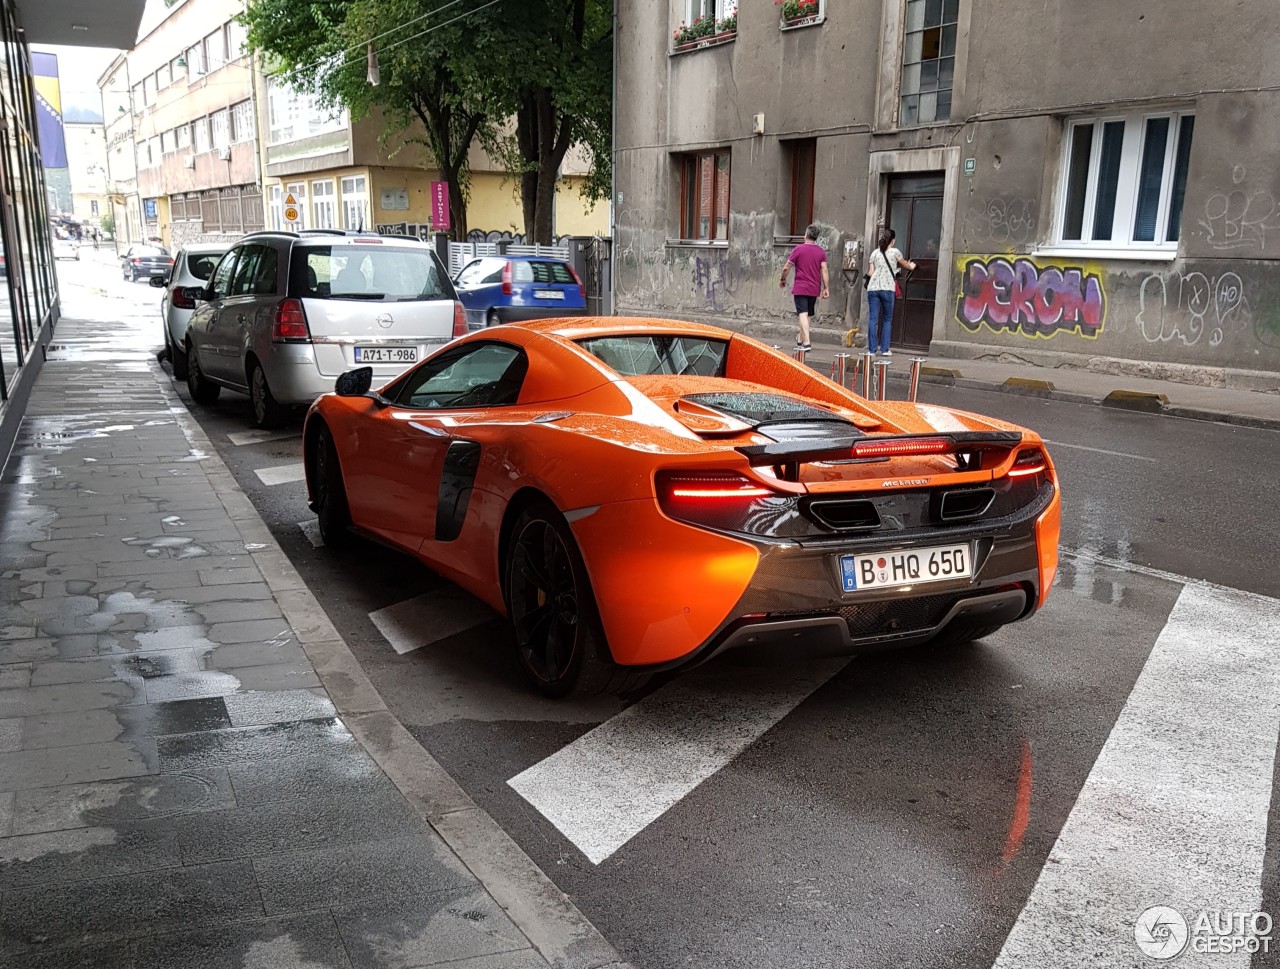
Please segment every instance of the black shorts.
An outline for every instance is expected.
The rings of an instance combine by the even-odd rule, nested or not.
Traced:
[[[797,314],[803,313],[811,315],[815,313],[817,296],[796,294],[792,296]]]

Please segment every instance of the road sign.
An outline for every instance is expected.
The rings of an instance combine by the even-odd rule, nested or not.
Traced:
[[[299,211],[294,205],[287,205],[284,210],[284,215],[285,221],[292,223],[299,221],[300,215]]]
[[[287,206],[296,206],[297,202],[294,196],[290,193],[285,195],[284,204]]]

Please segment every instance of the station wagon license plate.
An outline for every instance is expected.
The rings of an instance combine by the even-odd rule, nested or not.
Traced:
[[[418,357],[418,351],[416,347],[356,346],[354,350],[354,360],[358,363],[384,363],[407,364],[417,363]]]
[[[969,544],[954,545],[857,555],[842,555],[838,558],[843,591],[850,592],[868,589],[914,585],[971,577],[973,573],[972,552]]]
[[[534,297],[540,299],[563,300],[565,295],[562,291],[554,290],[534,290]]]

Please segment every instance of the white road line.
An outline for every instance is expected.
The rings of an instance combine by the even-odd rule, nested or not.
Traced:
[[[1130,453],[1111,450],[1056,441],[1050,441],[1046,440],[1046,444],[1053,448],[1065,448],[1085,451],[1130,459],[1154,463],[1158,463],[1160,459]]]
[[[325,543],[321,535],[317,519],[310,519],[299,523],[298,526],[313,547],[317,548],[324,547]]]
[[[507,782],[550,821],[596,865],[605,860],[702,783],[724,767],[849,663],[849,658],[837,658],[781,672],[778,668],[724,668],[721,663],[695,670],[629,708]]]
[[[995,969],[1148,965],[1133,941],[1135,918],[1149,906],[1163,904],[1177,908],[1190,923],[1200,910],[1257,911],[1261,903],[1261,879],[1277,742],[1280,732],[1280,601],[1192,583],[1184,588],[1090,774],[1032,892],[997,959]],[[1187,950],[1177,965],[1249,966],[1249,954],[1200,954]]]
[[[305,480],[305,468],[302,462],[259,469],[254,472],[260,479],[264,485],[273,486]]]
[[[256,429],[240,432],[228,432],[227,437],[234,446],[243,446],[293,438],[300,438],[301,434],[299,430],[273,430]]]
[[[496,614],[486,605],[460,589],[448,586],[370,613],[370,620],[398,654],[404,654],[424,647],[497,618]]]
[[[1186,586],[1191,585],[1231,594],[1263,603],[1273,603],[1278,601],[1267,596],[1214,583],[1207,580],[1189,577],[1148,566],[1099,555],[1086,548],[1082,549],[1073,549],[1062,547],[1059,552],[1062,556],[1088,562],[1118,571],[1144,575]]]

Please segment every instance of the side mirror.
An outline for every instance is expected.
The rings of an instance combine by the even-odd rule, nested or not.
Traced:
[[[366,395],[372,386],[373,372],[372,367],[364,367],[345,372],[338,377],[335,383],[335,391],[337,395],[345,397],[357,397]]]
[[[152,276],[149,281],[150,286],[156,288],[164,288],[168,283],[168,276]]]

